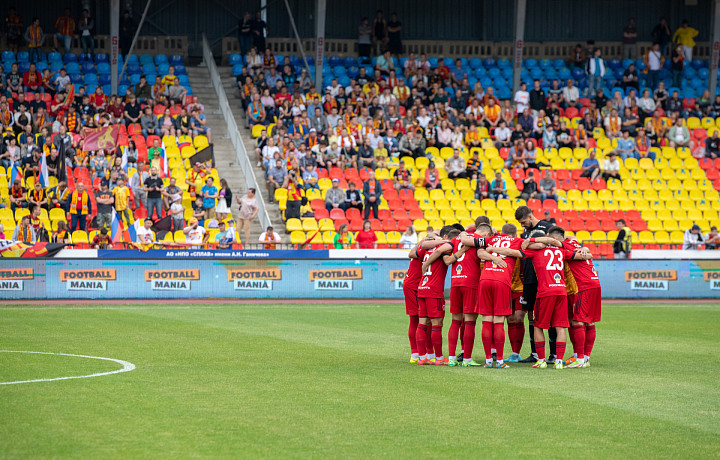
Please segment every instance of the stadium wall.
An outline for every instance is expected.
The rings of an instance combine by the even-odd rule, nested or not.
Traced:
[[[234,298],[241,299],[273,298],[284,299],[317,298],[403,298],[402,283],[408,264],[407,259],[328,259],[328,251],[258,251],[245,251],[243,259],[194,260],[190,263],[183,253],[173,253],[165,259],[150,258],[144,259],[31,259],[3,260],[0,264],[0,295],[6,299],[69,299]],[[597,265],[605,298],[720,298],[720,260],[597,260]],[[446,288],[450,288],[448,276]]]

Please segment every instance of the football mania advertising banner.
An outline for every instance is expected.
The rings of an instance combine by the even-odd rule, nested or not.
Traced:
[[[0,257],[0,297],[8,299],[33,298],[37,299],[52,298],[68,299],[85,298],[153,299],[162,298],[229,298],[246,299],[269,298],[287,299],[300,298],[332,298],[401,299],[409,259],[360,260],[326,259],[199,260],[163,260],[141,259],[134,260],[94,259],[50,259],[17,257],[9,258]],[[632,260],[628,261],[598,260],[596,264],[605,298],[720,298],[720,261]],[[450,276],[446,280],[446,295],[450,292]]]

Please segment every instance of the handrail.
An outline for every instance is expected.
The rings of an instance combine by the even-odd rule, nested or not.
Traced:
[[[259,209],[258,214],[262,228],[264,229],[272,225],[270,218],[265,205],[263,196],[258,185],[249,156],[246,150],[236,122],[230,106],[224,89],[206,35],[202,35],[203,61],[209,71],[211,82],[215,90],[217,96],[220,109],[227,124],[227,130],[231,140],[235,148],[237,162],[243,171],[249,188],[255,188],[257,192],[255,196],[257,200]]]

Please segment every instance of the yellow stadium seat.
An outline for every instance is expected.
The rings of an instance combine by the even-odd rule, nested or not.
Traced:
[[[655,241],[653,233],[650,231],[641,231],[638,236],[638,242],[641,244],[653,244]]]
[[[436,200],[434,203],[435,208],[438,210],[446,209],[450,209],[450,202],[446,199],[439,199],[441,200]]]
[[[263,125],[261,124],[257,124],[253,126],[252,131],[252,136],[255,138],[260,137],[261,133],[267,128]]]
[[[286,224],[287,231],[297,231],[302,230],[302,223],[300,219],[293,218],[288,220]]]
[[[435,220],[440,218],[440,214],[438,210],[431,208],[430,209],[424,210],[424,217],[428,220]]]
[[[600,230],[596,230],[598,231],[593,231],[591,235],[592,239],[593,240],[597,241],[608,240],[607,236],[605,232]]]
[[[512,203],[507,199],[499,199],[496,204],[497,209],[501,210],[512,209]]]
[[[675,219],[671,219],[663,222],[663,230],[670,232],[671,231],[680,229],[679,228],[678,221],[674,220]]]
[[[333,231],[326,231],[322,233],[322,243],[325,244],[333,244],[334,242],[334,238],[335,232]]]
[[[687,120],[687,128],[690,129],[696,129],[702,127],[701,122],[699,118],[695,117],[689,117]]]
[[[318,223],[318,226],[321,231],[331,231],[335,229],[334,224],[332,220],[328,218],[323,218],[325,219],[321,219]]]
[[[584,231],[578,231],[575,236],[578,240],[582,242],[591,240],[592,238],[591,233],[583,230]]]
[[[426,157],[420,157],[415,160],[415,164],[417,169],[423,169],[421,170],[427,169],[430,160]]]
[[[497,206],[495,201],[491,199],[483,199],[481,202],[481,206],[483,210],[497,209],[496,208]]]
[[[658,231],[654,233],[655,241],[658,244],[670,244],[670,237],[668,232],[666,231]]]
[[[89,242],[88,235],[85,231],[79,230],[75,230],[77,231],[73,231],[71,237],[73,242],[77,244],[80,243],[88,244]]]
[[[413,225],[417,232],[418,231],[422,231],[424,232],[427,228],[429,224],[427,220],[423,219],[416,219],[413,221]]]
[[[305,242],[307,238],[304,232],[300,230],[295,230],[297,231],[292,231],[290,235],[290,239],[292,244],[301,244]]]
[[[430,196],[428,190],[424,188],[416,188],[414,192],[414,196],[417,201],[430,199]]]
[[[663,222],[660,220],[655,219],[647,221],[648,229],[649,230],[655,232],[659,231],[663,229]]]

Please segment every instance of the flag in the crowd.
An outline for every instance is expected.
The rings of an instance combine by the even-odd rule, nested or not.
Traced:
[[[66,245],[62,243],[50,243],[40,242],[31,244],[20,242],[16,242],[9,240],[0,240],[0,255],[3,257],[53,257]]]
[[[161,140],[162,144],[161,147],[162,151],[162,155],[160,159],[161,165],[161,172],[163,178],[168,177],[168,168],[169,168],[167,155],[164,140]]]
[[[94,128],[83,128],[82,132],[84,140],[83,151],[107,150],[111,150],[116,148],[118,139],[119,129],[118,125],[113,125],[113,126]]]
[[[128,235],[129,241],[137,241],[138,237],[137,236],[137,229],[140,224],[142,221],[142,219],[137,219],[134,223],[134,224],[128,226]]]
[[[21,173],[20,169],[17,165],[16,163],[13,163],[11,171],[10,180],[10,182],[11,186],[12,186],[17,178],[21,177]]]
[[[192,146],[191,142],[186,139],[178,143],[178,148],[181,152],[183,148],[186,147]]]
[[[136,233],[132,225],[128,226],[131,230],[126,229],[124,224],[121,218],[113,208],[113,213],[112,217],[110,230],[111,232],[110,237],[112,242],[116,243],[119,242],[132,242],[136,240]]]
[[[49,187],[49,173],[47,165],[47,159],[45,154],[42,154],[40,164],[39,180],[44,189]]]
[[[75,85],[74,84],[70,84],[70,85],[66,87],[67,91],[67,95],[66,100],[69,104],[74,104],[75,89]]]
[[[122,149],[121,166],[125,173],[128,173],[128,156],[127,152],[128,148],[127,147],[123,147]]]

